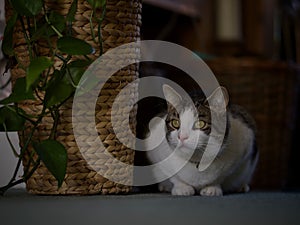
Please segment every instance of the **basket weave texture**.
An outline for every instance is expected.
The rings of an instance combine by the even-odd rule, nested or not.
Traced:
[[[78,194],[82,195],[89,194],[113,194],[130,192],[131,187],[112,182],[95,172],[86,162],[76,144],[72,128],[72,99],[63,105],[60,111],[60,119],[58,127],[57,138],[67,149],[68,157],[67,171],[66,176],[61,188],[57,189],[57,182],[42,163],[32,176],[26,183],[27,192],[37,194]],[[128,164],[133,164],[134,158],[134,151],[122,145],[111,131],[112,131],[110,115],[112,104],[115,98],[122,89],[124,87],[138,77],[138,65],[130,65],[114,74],[105,84],[97,101],[95,116],[96,126],[100,137],[106,148],[116,159]],[[108,50],[129,42],[137,41],[140,37],[141,13],[141,0],[107,0],[106,13],[104,20],[101,25],[104,53]],[[100,51],[99,44],[92,39],[91,30],[89,21],[92,10],[87,1],[82,0],[78,0],[78,8],[75,16],[75,20],[72,25],[73,31],[73,36],[86,41],[92,45],[96,51],[95,55],[88,56],[95,59],[99,54]],[[20,62],[26,66],[29,64],[29,57],[26,42],[20,26],[14,31],[14,43],[17,43],[15,50]],[[68,12],[72,2],[71,0],[46,0],[48,8],[60,14],[65,16]],[[51,116],[45,118],[34,135],[37,140],[44,140],[49,136],[53,121]],[[26,101],[18,105],[29,114],[41,112],[42,107],[41,102],[35,101]],[[124,174],[124,179],[132,179],[131,172],[122,168],[115,168],[114,171],[106,171],[109,173]],[[24,70],[17,67],[11,71],[13,81],[20,77],[26,76]],[[46,56],[50,53],[46,43],[39,42],[38,52],[42,56]],[[94,166],[105,168],[109,167],[110,161],[105,159],[93,162]],[[136,107],[131,112],[131,122],[130,127],[134,132],[135,126],[135,119]],[[87,148],[84,155],[90,155],[91,160],[97,149],[93,148]],[[136,101],[137,96],[137,90],[128,94],[128,100]],[[6,17],[9,18],[12,12],[6,3]],[[84,136],[80,137],[82,142],[89,142],[89,136]],[[28,155],[23,161],[24,169],[28,166]],[[93,32],[97,35],[97,23],[94,22]],[[24,133],[28,135],[30,128],[29,123]],[[60,66],[58,61],[55,66]],[[22,134],[19,136],[22,141]]]
[[[252,115],[256,121],[257,125],[257,139],[260,157],[257,169],[254,177],[252,187],[257,188],[280,189],[286,184],[288,176],[288,166],[291,150],[292,134],[295,124],[296,103],[297,89],[299,84],[298,77],[300,70],[294,66],[289,65],[272,61],[261,60],[250,58],[222,58],[211,60],[207,62],[221,85],[225,86],[229,90],[230,100],[233,104],[238,104],[246,108]]]

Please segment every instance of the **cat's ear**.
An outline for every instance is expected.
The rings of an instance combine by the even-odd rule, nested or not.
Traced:
[[[219,87],[207,98],[206,103],[208,104],[210,108],[214,110],[221,111],[226,110],[226,108],[228,104],[229,100],[229,96],[227,91],[225,87]]]
[[[182,98],[173,88],[168,85],[164,84],[163,87],[163,91],[166,101],[167,99],[168,105],[169,103],[172,104],[174,106],[176,106],[180,104],[182,100]]]

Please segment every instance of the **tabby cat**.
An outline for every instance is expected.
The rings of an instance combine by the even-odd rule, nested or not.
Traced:
[[[145,140],[145,147],[152,150],[147,151],[147,157],[152,165],[165,159],[176,150],[176,156],[171,164],[175,167],[184,161],[187,161],[182,168],[173,176],[159,183],[159,190],[163,192],[170,192],[174,195],[190,195],[199,194],[205,196],[219,196],[225,193],[240,192],[248,192],[250,182],[258,160],[258,154],[255,135],[256,131],[254,120],[242,107],[228,104],[229,100],[228,93],[224,87],[219,87],[207,98],[202,94],[194,94],[189,96],[193,104],[187,99],[178,94],[174,89],[167,85],[163,85],[163,93],[168,103],[167,112],[163,115],[161,120],[155,120],[151,126],[151,132],[164,136],[166,144],[152,143],[156,140],[149,138]],[[208,145],[215,145],[209,141],[213,127],[218,134],[218,123],[212,124],[212,115],[216,116],[214,119],[216,122],[221,115],[225,115],[225,134],[215,157],[207,168],[203,170],[198,169],[205,151],[209,151]],[[163,168],[154,172],[153,176],[161,177],[161,173],[167,173]],[[154,149],[150,146],[156,146]]]

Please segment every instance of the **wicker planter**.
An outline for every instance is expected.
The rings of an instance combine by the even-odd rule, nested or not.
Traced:
[[[231,101],[236,104],[240,104],[249,110],[256,120],[258,128],[258,143],[260,154],[260,158],[253,182],[253,187],[258,188],[270,188],[275,189],[282,188],[286,183],[288,176],[288,167],[291,150],[292,133],[295,125],[295,119],[298,82],[299,69],[284,63],[247,58],[222,58],[209,61],[208,64],[215,74],[220,84],[226,86],[229,90]]]
[[[45,166],[41,164],[26,184],[28,192],[36,194],[105,194],[126,193],[130,191],[131,187],[115,183],[110,181],[98,174],[88,166],[76,144],[72,128],[72,99],[64,104],[60,112],[60,119],[58,127],[57,138],[67,149],[68,157],[67,173],[62,187],[58,190],[56,180],[49,172]],[[104,52],[110,49],[139,39],[141,20],[141,0],[107,0],[106,15],[101,27],[103,42],[103,48]],[[133,164],[134,156],[134,151],[123,146],[111,132],[110,108],[114,99],[124,86],[138,77],[138,67],[135,65],[131,65],[114,74],[101,91],[100,97],[97,102],[100,110],[96,112],[96,125],[102,140],[108,143],[107,150],[116,158],[128,164]],[[88,3],[83,0],[78,0],[78,8],[73,25],[73,36],[84,40],[91,44],[96,50],[96,54],[90,57],[96,58],[99,54],[99,45],[92,40],[89,18],[92,11]],[[23,65],[29,65],[29,59],[26,42],[20,28],[17,27],[14,33],[14,42],[18,43],[15,50],[19,59]],[[71,5],[72,0],[47,0],[47,7],[62,15],[66,15]],[[46,117],[35,134],[35,139],[42,140],[48,137],[53,121],[51,117]],[[40,102],[36,101],[26,101],[19,105],[27,112],[30,113],[38,112],[42,107]],[[17,67],[11,71],[13,81],[20,77],[25,76],[25,72]],[[49,51],[47,44],[40,42],[38,51],[40,55],[47,56]],[[132,111],[131,127],[134,129],[135,125],[135,110]],[[99,160],[99,166],[109,165],[109,161]],[[6,3],[7,19],[12,14],[11,10]],[[28,156],[22,161],[25,169],[28,165]],[[132,94],[127,98],[136,98],[138,93]],[[30,129],[30,123],[24,133],[26,135]],[[94,30],[97,35],[97,25],[95,23]],[[85,149],[92,154],[94,149]],[[131,171],[117,171],[125,174]],[[82,137],[82,140],[88,140],[89,137]],[[22,135],[20,134],[20,138],[22,141]]]

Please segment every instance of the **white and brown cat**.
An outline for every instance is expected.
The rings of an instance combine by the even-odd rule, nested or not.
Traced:
[[[187,161],[185,165],[173,176],[159,184],[159,190],[165,192],[170,192],[174,195],[190,195],[199,194],[205,196],[219,196],[225,193],[240,192],[245,192],[249,191],[249,185],[258,160],[258,153],[256,144],[255,129],[255,123],[251,116],[241,107],[233,105],[228,105],[229,98],[225,87],[219,87],[206,99],[203,94],[194,94],[190,96],[192,103],[177,93],[174,89],[167,85],[163,85],[163,91],[168,104],[168,109],[162,117],[162,120],[157,120],[156,124],[152,124],[151,132],[164,136],[166,144],[158,145],[153,138],[145,140],[147,150],[153,146],[158,146],[152,150],[147,152],[147,159],[153,164],[162,161],[176,150],[177,157],[173,160],[172,165],[175,166],[183,161]],[[209,138],[211,134],[212,127],[217,125],[212,123],[212,111],[216,119],[225,113],[226,126],[225,135],[221,147],[212,163],[203,171],[197,169],[205,151],[208,151]],[[154,171],[153,176],[161,177],[161,173],[165,173],[164,168]],[[218,127],[214,128],[218,133]],[[186,155],[192,156],[187,158]]]

